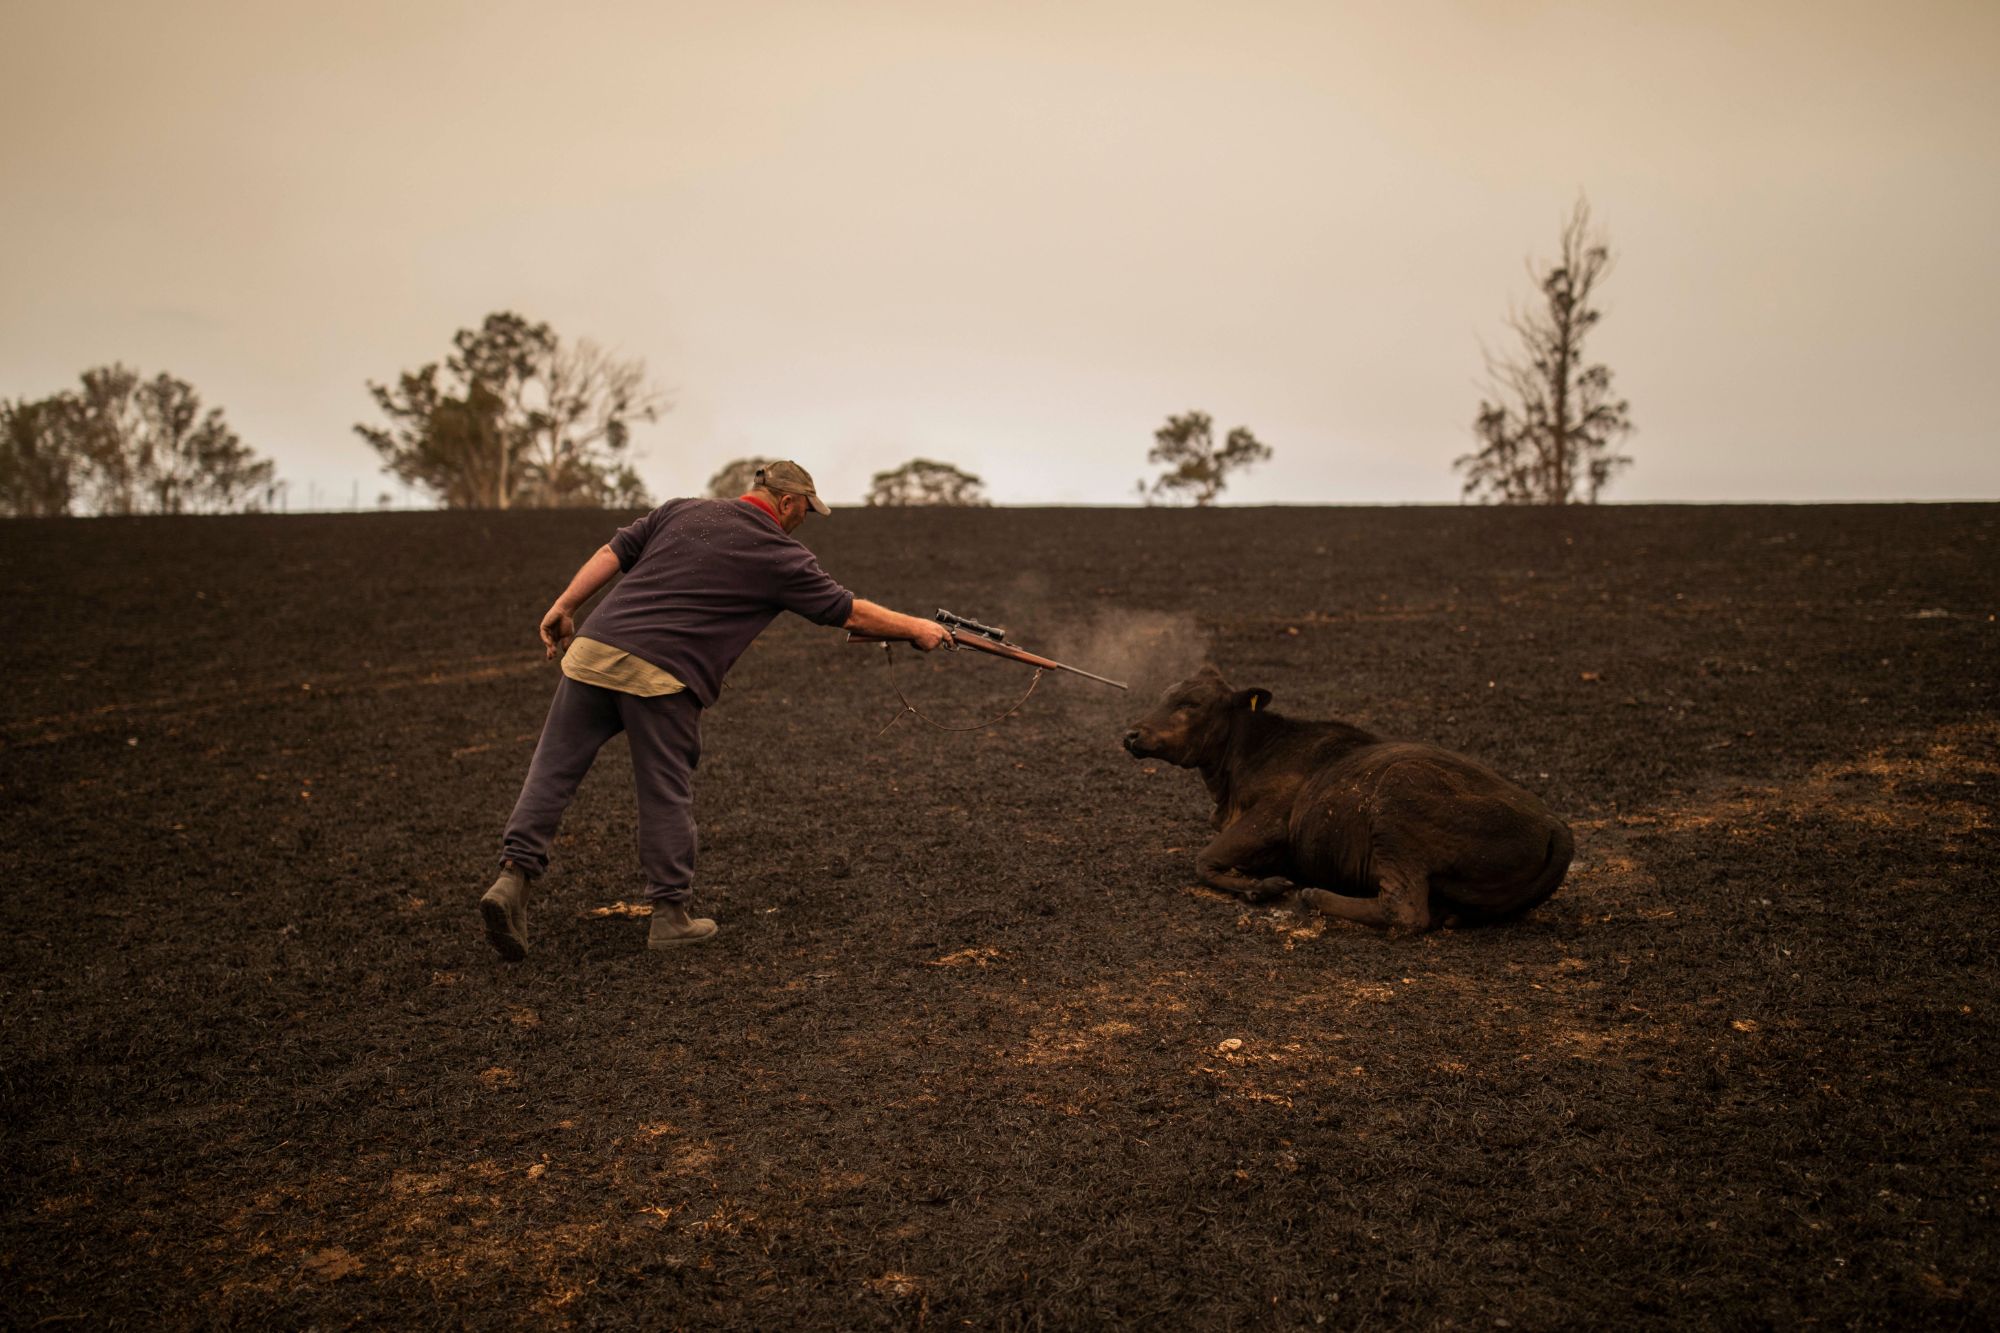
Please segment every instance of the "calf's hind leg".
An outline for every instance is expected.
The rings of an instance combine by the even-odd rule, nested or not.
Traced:
[[[1395,936],[1420,933],[1429,929],[1433,923],[1429,901],[1428,876],[1398,867],[1377,870],[1378,895],[1371,898],[1350,897],[1318,889],[1301,890],[1300,901],[1325,915],[1387,930]]]

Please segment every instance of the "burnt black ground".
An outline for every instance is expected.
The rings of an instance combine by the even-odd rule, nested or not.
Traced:
[[[882,654],[792,620],[744,658],[705,728],[701,905],[724,924],[717,942],[669,956],[645,953],[623,742],[605,751],[533,902],[531,959],[499,964],[473,911],[554,679],[531,640],[538,613],[620,516],[593,513],[33,522],[0,524],[6,694],[0,708],[4,1174],[0,1322],[123,1325],[1057,1326],[1872,1325],[1991,1326],[1999,1316],[1995,1072],[2000,507],[844,512],[805,531],[834,574],[878,601],[1007,621],[1022,641],[1149,684],[1208,649],[1235,681],[1274,689],[1276,708],[1460,747],[1539,791],[1578,831],[1577,866],[1556,899],[1519,924],[1394,942],[1190,888],[1207,812],[1195,775],[1126,758],[1115,740],[1144,701],[1057,677],[996,729],[953,737],[900,722]],[[900,653],[895,680],[949,721],[1000,711],[1027,679],[996,660]]]

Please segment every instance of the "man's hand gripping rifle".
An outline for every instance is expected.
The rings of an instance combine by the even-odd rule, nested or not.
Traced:
[[[939,608],[934,618],[946,628],[950,648],[971,648],[1049,671],[1067,672],[1123,690],[1129,689],[1126,684],[1033,653],[1007,640],[1005,629],[986,625]],[[888,642],[884,637],[850,632],[847,641],[863,643]]]

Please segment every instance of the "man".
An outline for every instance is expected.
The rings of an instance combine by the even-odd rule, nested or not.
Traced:
[[[503,841],[501,874],[480,900],[487,937],[502,957],[514,962],[526,957],[526,886],[544,871],[558,822],[600,747],[620,731],[627,733],[637,789],[640,857],[653,907],[647,946],[660,950],[708,939],[718,929],[713,919],[689,917],[696,844],[690,781],[700,755],[700,713],[714,702],[725,674],[749,644],[783,610],[821,624],[907,641],[928,652],[948,638],[944,627],[857,598],[824,572],[811,552],[792,537],[809,513],[830,514],[808,473],[794,462],[776,462],[757,472],[755,488],[738,499],[675,499],[619,531],[582,566],[539,624],[547,658],[562,656],[562,677]],[[577,630],[572,616],[618,572],[625,577]]]

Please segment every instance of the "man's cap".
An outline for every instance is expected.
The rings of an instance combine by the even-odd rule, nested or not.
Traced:
[[[817,494],[814,482],[810,474],[795,462],[786,460],[768,463],[756,472],[756,483],[775,493],[801,495],[806,497],[812,510],[822,515],[831,514],[831,509]]]

